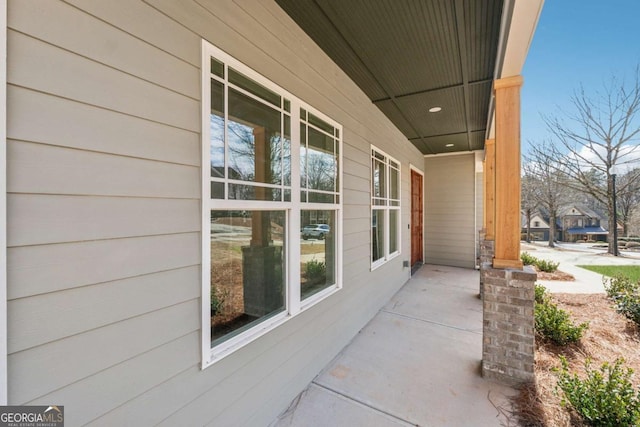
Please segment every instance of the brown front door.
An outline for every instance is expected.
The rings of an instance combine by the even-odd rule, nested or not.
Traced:
[[[423,176],[411,169],[411,266],[413,267],[423,262]]]

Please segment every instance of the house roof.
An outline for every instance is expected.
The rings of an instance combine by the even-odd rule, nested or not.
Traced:
[[[520,73],[544,0],[515,1],[511,0],[415,0],[408,2],[384,0],[275,0],[285,11],[345,72],[368,96],[371,100],[423,154],[431,154],[482,149],[486,138],[492,136],[493,110],[492,86],[494,79],[516,75]],[[431,107],[441,107],[441,112],[429,113]]]
[[[579,227],[569,228],[567,231],[568,234],[575,234],[598,235],[607,235],[608,231],[599,226],[592,226],[588,227]]]
[[[578,214],[590,217],[590,218],[603,219],[602,215],[599,214],[593,210],[584,206],[580,205],[568,205],[559,209],[559,216],[561,217],[569,215],[578,215]],[[574,213],[570,212],[574,209],[580,213]]]

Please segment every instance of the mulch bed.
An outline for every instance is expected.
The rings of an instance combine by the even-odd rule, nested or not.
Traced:
[[[587,358],[591,360],[593,369],[598,369],[603,362],[613,363],[617,358],[624,358],[626,366],[631,367],[634,371],[633,381],[636,387],[640,386],[640,327],[616,312],[612,302],[603,294],[552,294],[552,298],[559,307],[569,312],[575,323],[589,322],[589,326],[579,344],[561,347],[542,341],[536,336],[535,373],[535,383],[523,389],[514,402],[514,414],[523,426],[544,426],[563,427],[583,425],[577,415],[567,408],[561,405],[561,391],[556,390],[556,375],[553,370],[560,367],[559,355],[564,355],[568,360],[571,371],[584,375],[584,364]]]
[[[557,270],[554,272],[546,272],[540,271],[537,266],[532,266],[537,273],[538,280],[546,280],[569,281],[575,281],[575,277],[573,275]]]

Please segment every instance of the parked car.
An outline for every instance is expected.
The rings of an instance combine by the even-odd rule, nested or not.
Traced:
[[[311,224],[304,226],[301,233],[304,240],[311,238],[320,239],[324,239],[325,235],[330,232],[330,226],[326,224]]]

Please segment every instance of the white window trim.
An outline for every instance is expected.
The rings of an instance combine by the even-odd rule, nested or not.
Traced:
[[[373,167],[372,163],[373,159],[373,151],[377,152],[385,157],[386,179],[385,186],[387,203],[384,205],[374,205],[373,186],[373,179],[371,182],[370,189],[371,195],[370,210],[372,218],[374,210],[384,210],[385,237],[384,242],[384,256],[374,262],[371,257],[371,271],[375,270],[393,259],[401,255],[402,250],[402,229],[401,225],[402,221],[401,217],[402,211],[401,209],[402,189],[401,183],[402,179],[402,165],[399,161],[374,145],[370,145],[370,166]],[[389,201],[394,199],[390,199],[391,182],[389,170],[391,169],[389,161],[395,162],[398,166],[398,206],[390,206]],[[398,219],[396,227],[397,250],[389,254],[390,231],[389,222],[389,210],[397,210],[398,214]],[[373,246],[373,233],[370,220],[370,241]]]
[[[317,304],[342,289],[343,263],[343,166],[343,128],[340,124],[205,40],[201,42],[201,87],[202,105],[201,118],[202,132],[201,155],[201,182],[202,278],[201,325],[202,369],[210,366],[272,330],[302,312]],[[209,67],[211,56],[234,68],[256,82],[290,100],[291,134],[291,201],[271,202],[248,200],[215,200],[215,209],[226,210],[276,210],[285,211],[287,233],[285,237],[287,266],[285,278],[286,284],[285,310],[212,348],[210,337],[210,235],[210,213],[212,209],[210,195],[210,151],[209,140],[210,128],[209,124],[210,106],[210,77]],[[300,107],[334,126],[339,131],[338,144],[338,185],[339,203],[315,203],[301,202],[299,137],[300,133]],[[335,212],[335,254],[336,283],[301,301],[300,296],[300,213],[304,210],[329,210]]]
[[[7,229],[7,206],[6,202],[7,188],[6,176],[7,160],[6,134],[7,100],[6,91],[7,81],[7,0],[0,0],[0,56],[0,152],[2,159],[0,163],[0,314],[0,405],[6,405],[8,400],[7,336]]]

